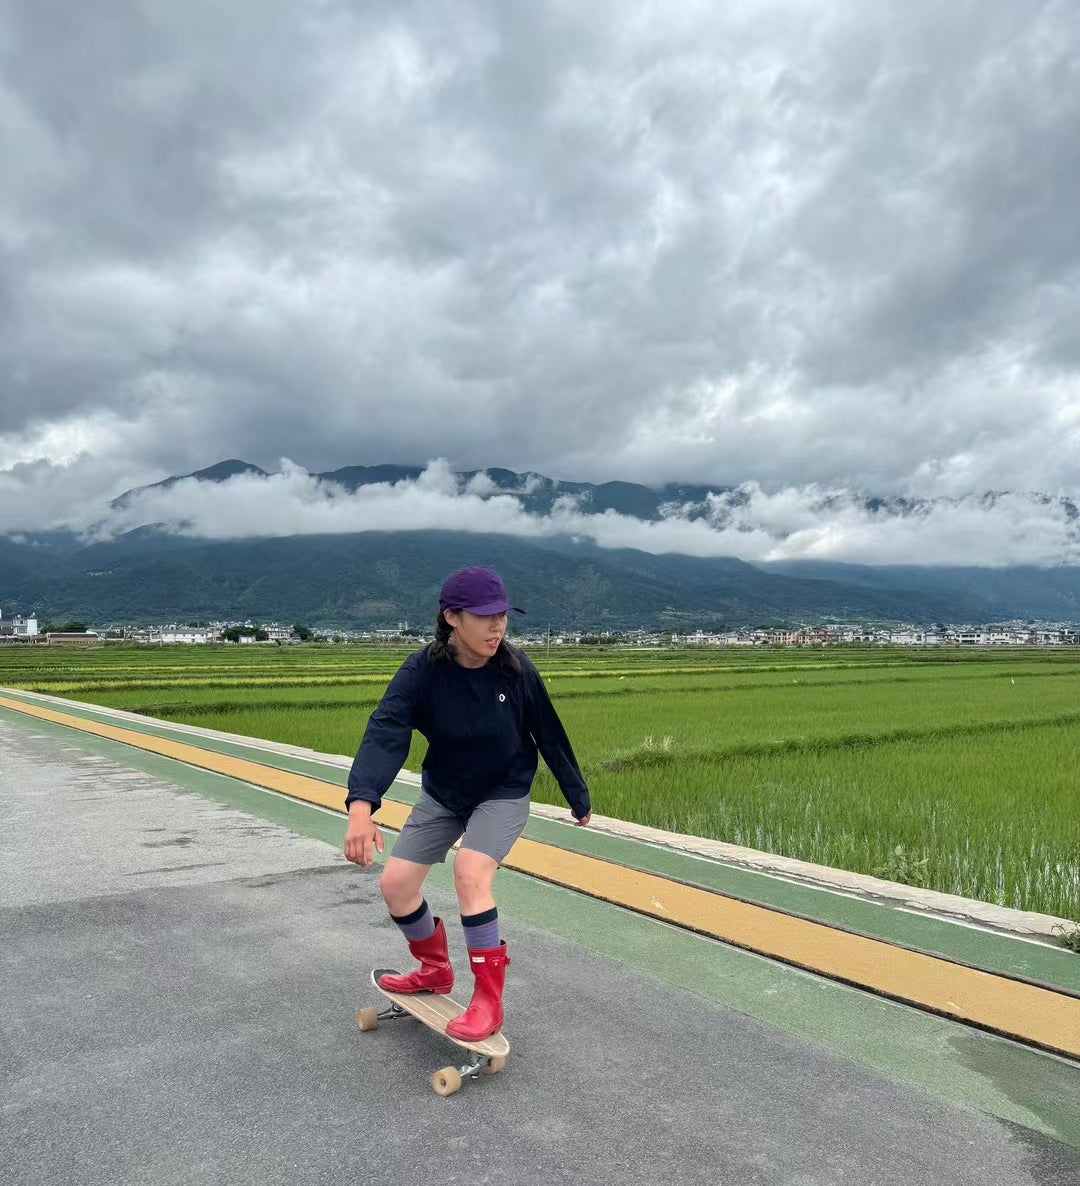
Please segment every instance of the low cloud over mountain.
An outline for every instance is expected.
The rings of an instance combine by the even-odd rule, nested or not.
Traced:
[[[62,525],[100,541],[151,523],[178,535],[213,540],[370,532],[445,531],[538,540],[565,537],[590,541],[605,549],[633,548],[650,554],[738,558],[752,562],[815,560],[874,565],[938,565],[995,567],[1072,564],[1080,560],[1080,526],[1075,505],[1067,499],[1028,493],[1001,493],[935,500],[878,500],[860,492],[814,485],[766,490],[755,482],[732,488],[679,486],[651,488],[629,483],[566,483],[540,475],[494,469],[456,474],[445,460],[434,460],[425,467],[351,467],[325,474],[312,474],[284,459],[279,472],[271,473],[237,460],[127,492],[106,507],[83,506],[78,519],[36,524],[25,508],[4,504],[1,526],[9,532]]]

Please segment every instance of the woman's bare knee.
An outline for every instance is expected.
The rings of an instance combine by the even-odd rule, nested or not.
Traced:
[[[428,867],[398,859],[390,858],[384,867],[380,880],[380,892],[391,913],[400,917],[418,908],[422,899],[422,886],[428,872]]]
[[[475,909],[484,909],[493,902],[492,892],[493,882],[499,867],[496,861],[485,854],[461,848],[456,856],[454,867],[455,888],[464,911],[468,913]]]

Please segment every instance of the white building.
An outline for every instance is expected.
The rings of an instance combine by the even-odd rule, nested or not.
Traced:
[[[5,623],[3,619],[2,610],[0,610],[0,633],[26,638],[39,636],[39,626],[37,618],[33,616],[25,618],[19,615],[9,619]]]
[[[918,630],[890,631],[889,639],[892,643],[897,645],[914,646],[939,645],[941,640],[937,633]]]
[[[164,629],[159,632],[151,632],[148,641],[157,643],[168,644],[175,643],[204,645],[216,640],[219,636],[215,630],[193,628],[191,629]]]

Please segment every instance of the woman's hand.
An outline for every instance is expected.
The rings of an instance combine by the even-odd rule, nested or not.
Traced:
[[[349,822],[344,845],[344,852],[347,860],[365,867],[374,864],[376,850],[382,855],[384,844],[382,834],[371,818],[370,805],[361,806],[357,804],[355,810],[350,809]]]
[[[590,822],[592,813],[591,811],[584,817],[579,819],[575,819],[575,826],[582,827],[587,826]]]

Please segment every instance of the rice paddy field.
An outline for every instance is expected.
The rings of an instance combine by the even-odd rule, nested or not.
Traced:
[[[1080,652],[1062,649],[991,652],[865,648],[664,650],[539,647],[531,651],[570,735],[599,813],[1018,908],[1080,921]],[[0,650],[0,686],[28,689],[343,755],[354,754],[369,715],[406,652],[377,646],[107,648],[84,652],[22,647]],[[533,794],[538,801],[563,803],[558,787],[542,766]],[[425,743],[416,736],[407,764],[418,771]]]

